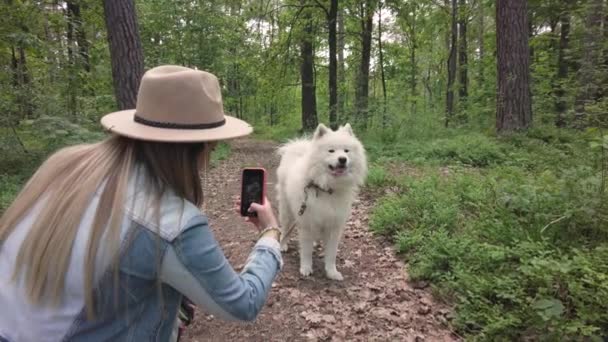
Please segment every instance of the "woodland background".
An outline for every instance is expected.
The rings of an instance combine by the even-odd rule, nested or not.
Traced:
[[[372,163],[367,188],[379,197],[369,228],[391,239],[408,264],[412,278],[430,283],[438,298],[454,305],[454,314],[450,324],[464,337],[481,340],[606,338],[608,332],[608,234],[606,197],[608,100],[608,2],[604,0],[218,0],[103,0],[44,1],[0,0],[0,212],[7,207],[26,180],[49,153],[65,145],[102,139],[104,135],[98,123],[103,114],[122,108],[132,108],[142,71],[160,64],[178,64],[211,71],[221,79],[226,110],[254,124],[257,138],[283,140],[314,129],[319,121],[335,126],[350,121],[366,146]],[[229,146],[223,144],[217,159],[229,154]]]

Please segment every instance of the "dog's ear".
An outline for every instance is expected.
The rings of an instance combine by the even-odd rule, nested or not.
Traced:
[[[349,134],[353,136],[354,136],[354,133],[350,124],[348,123],[345,124],[345,125],[340,128]]]
[[[323,124],[321,123],[320,123],[315,130],[313,138],[316,140],[316,139],[320,139],[322,137],[331,130]]]

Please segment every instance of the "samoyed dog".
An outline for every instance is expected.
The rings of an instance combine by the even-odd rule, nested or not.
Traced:
[[[349,123],[334,131],[322,124],[319,125],[311,138],[304,138],[291,141],[280,147],[278,151],[281,158],[277,172],[278,178],[277,189],[279,205],[279,220],[283,231],[282,250],[286,252],[289,233],[294,224],[298,227],[300,254],[300,273],[304,276],[310,276],[313,270],[312,263],[313,244],[319,240],[323,242],[325,271],[328,278],[341,281],[343,277],[336,267],[336,257],[339,243],[351,210],[351,206],[358,192],[359,187],[364,183],[367,172],[367,162],[364,147],[354,134]]]

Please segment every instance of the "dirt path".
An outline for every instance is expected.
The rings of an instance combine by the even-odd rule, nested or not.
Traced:
[[[254,324],[229,323],[220,321],[199,311],[193,324],[187,329],[184,341],[386,341],[452,341],[456,339],[445,325],[449,311],[443,306],[432,301],[428,289],[416,289],[406,282],[405,265],[396,259],[390,246],[367,231],[368,215],[373,200],[364,192],[356,204],[340,247],[337,265],[345,278],[343,282],[327,281],[322,270],[322,251],[315,252],[313,277],[304,279],[299,276],[297,244],[294,233],[289,252],[283,254],[285,266],[275,283],[266,306]],[[274,143],[246,140],[240,140],[232,143],[232,156],[210,172],[207,179],[207,190],[205,212],[209,217],[215,235],[235,269],[241,269],[253,245],[256,234],[250,225],[244,223],[238,215],[230,210],[234,199],[239,195],[240,169],[246,166],[263,166],[269,171],[269,187],[271,202],[274,198],[275,171],[279,160],[274,154]]]

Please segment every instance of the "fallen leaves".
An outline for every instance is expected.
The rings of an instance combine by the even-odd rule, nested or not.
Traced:
[[[431,308],[428,306],[420,306],[417,312],[422,315],[426,315],[430,313],[431,312]]]
[[[286,287],[280,289],[279,296],[291,302],[293,306],[302,307],[298,312],[304,331],[301,335],[304,339],[315,341],[364,340],[398,340],[423,341],[425,336],[437,336],[436,327],[442,321],[434,319],[432,306],[434,305],[420,289],[429,285],[419,284],[418,289],[408,283],[405,269],[406,265],[395,257],[393,248],[389,246],[377,246],[373,241],[374,237],[363,232],[366,228],[361,225],[362,219],[354,219],[349,222],[349,231],[344,235],[354,243],[339,254],[342,259],[342,268],[354,273],[345,287],[334,283],[323,284],[321,279],[311,279],[307,287]],[[364,216],[365,211],[360,210],[354,212]],[[292,286],[303,285],[295,282]],[[366,204],[360,201],[359,205]]]
[[[327,314],[323,314],[316,312],[308,311],[304,311],[300,313],[303,318],[307,319],[305,320],[315,325],[317,324],[324,323],[336,323],[336,319],[335,316]]]
[[[346,259],[345,261],[344,259],[343,267],[348,268],[353,268],[355,265],[355,263],[350,260]]]

